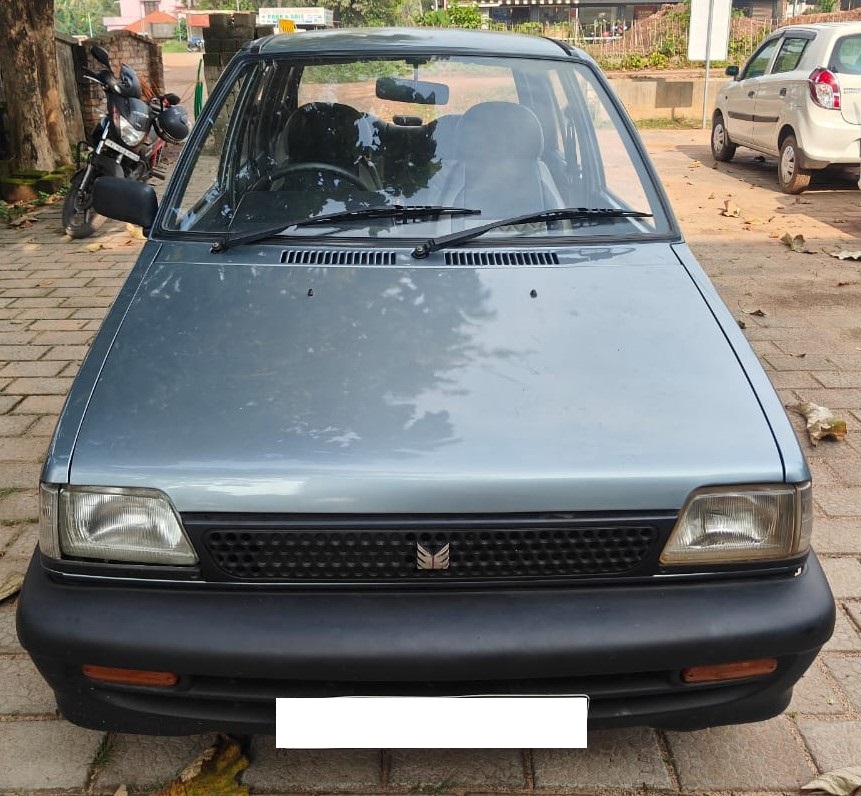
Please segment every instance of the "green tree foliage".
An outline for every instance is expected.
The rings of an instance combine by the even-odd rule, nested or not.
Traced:
[[[260,0],[194,0],[193,7],[196,10],[221,10],[258,11],[261,6],[266,7],[273,5],[284,7],[300,6],[304,3],[281,0],[276,4],[274,3],[260,2]]]
[[[117,4],[112,0],[54,0],[54,16],[55,30],[61,34],[71,36],[81,35],[86,36],[98,36],[104,33],[106,29],[102,21],[103,16],[117,16]]]
[[[345,27],[366,26],[377,26],[396,25],[403,22],[403,0],[320,0],[319,5],[332,10],[336,21]]]
[[[449,6],[449,15],[452,21],[452,25],[455,27],[471,29],[480,29],[482,22],[482,18],[477,3],[466,3],[462,4],[455,2]]]
[[[447,9],[431,10],[426,12],[414,20],[419,26],[444,28],[451,27],[474,29],[480,28],[482,24],[482,18],[477,4],[473,3],[460,4],[456,2],[452,2]]]

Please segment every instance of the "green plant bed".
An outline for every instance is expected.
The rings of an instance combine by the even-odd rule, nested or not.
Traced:
[[[187,52],[187,42],[181,41],[167,41],[160,44],[162,52],[172,53]]]
[[[659,118],[635,120],[635,126],[639,129],[701,129],[702,125],[701,120],[697,119],[681,117],[675,118]]]

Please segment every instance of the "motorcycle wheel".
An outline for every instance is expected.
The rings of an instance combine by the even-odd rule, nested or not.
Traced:
[[[62,213],[62,224],[65,232],[73,239],[85,238],[93,234],[105,222],[105,217],[97,213],[92,207],[92,182],[89,190],[80,192],[80,186],[88,167],[84,167],[75,173],[71,179],[69,191],[64,202]]]

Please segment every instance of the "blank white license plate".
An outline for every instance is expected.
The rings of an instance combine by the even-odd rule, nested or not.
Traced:
[[[580,695],[565,696],[383,697],[276,698],[276,747],[295,749],[381,748],[587,748],[588,697]]]

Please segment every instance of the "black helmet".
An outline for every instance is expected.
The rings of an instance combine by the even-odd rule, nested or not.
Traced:
[[[119,92],[123,97],[141,99],[141,86],[137,76],[132,68],[122,63],[120,71]]]
[[[189,132],[189,125],[187,112],[182,106],[174,105],[166,108],[156,115],[153,122],[157,133],[163,140],[175,144],[182,144]]]

